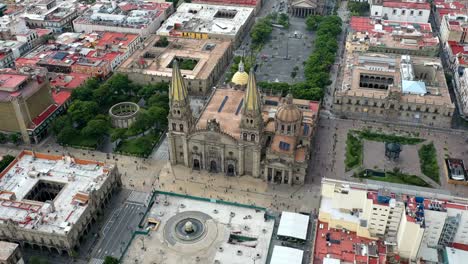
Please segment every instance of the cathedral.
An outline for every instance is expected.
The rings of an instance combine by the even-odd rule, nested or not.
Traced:
[[[308,169],[308,161],[311,150],[311,143],[318,120],[319,102],[295,99],[289,94],[285,97],[262,94],[257,88],[255,75],[252,69],[249,73],[245,72],[242,61],[239,66],[239,70],[233,77],[231,82],[225,87],[217,88],[213,91],[198,118],[193,116],[189,101],[188,92],[178,65],[174,61],[171,86],[169,91],[170,103],[170,111],[168,117],[168,137],[170,161],[173,165],[180,164],[195,170],[204,170],[215,173],[222,173],[228,176],[250,175],[254,177],[260,177],[269,183],[302,185]]]

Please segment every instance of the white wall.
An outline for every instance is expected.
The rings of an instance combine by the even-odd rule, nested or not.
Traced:
[[[414,22],[425,23],[429,22],[430,10],[420,9],[395,8],[385,7],[380,5],[373,5],[371,9],[371,16],[376,17],[383,17],[386,15],[388,18],[388,20],[400,21],[405,22]]]

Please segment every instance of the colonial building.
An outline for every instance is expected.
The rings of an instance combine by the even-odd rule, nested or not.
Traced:
[[[382,120],[407,124],[446,127],[450,127],[453,114],[455,107],[451,100],[440,60],[436,58],[403,55],[367,53],[353,53],[347,55],[342,87],[336,89],[333,108],[335,113],[344,117],[375,120]]]
[[[325,1],[321,0],[290,0],[288,4],[288,8],[289,12],[290,13],[294,16],[302,17],[306,17],[310,15],[323,15],[325,10]]]
[[[188,92],[176,61],[173,68],[170,96],[169,130],[168,134],[171,164],[181,164],[194,170],[206,170],[217,173],[221,172],[229,176],[252,175],[272,183],[303,184],[308,167],[308,161],[311,139],[314,134],[319,108],[319,103],[306,100],[298,100],[289,95],[285,98],[277,96],[266,96],[261,94],[257,88],[255,76],[252,70],[249,74],[243,73],[243,64],[239,68],[239,74],[235,75],[231,84],[226,87],[215,89],[198,118],[193,117],[189,102]],[[247,74],[247,82],[244,81]]]

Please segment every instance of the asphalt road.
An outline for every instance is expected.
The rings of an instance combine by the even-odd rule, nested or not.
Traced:
[[[136,229],[146,209],[143,201],[139,202],[134,200],[130,201],[132,196],[132,194],[119,208],[115,208],[107,222],[104,225],[100,232],[100,240],[94,248],[92,254],[93,258],[99,259],[103,259],[107,256],[112,256],[118,258],[120,258],[124,250],[130,241],[133,233]]]

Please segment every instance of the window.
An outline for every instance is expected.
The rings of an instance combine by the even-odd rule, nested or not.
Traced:
[[[289,124],[287,127],[287,132],[290,132],[291,130],[291,126]]]
[[[251,141],[255,142],[255,134],[252,134],[251,137]]]
[[[424,11],[419,11],[418,14],[420,16],[422,16],[423,12]]]
[[[401,10],[401,15],[405,15],[406,11],[407,10]]]
[[[290,148],[290,144],[282,141],[280,141],[279,146],[280,149],[283,150],[288,151]]]
[[[397,12],[397,10],[395,9],[393,9],[392,13],[394,16]]]
[[[246,141],[247,141],[247,133],[244,133],[243,136],[243,140]]]
[[[180,131],[184,131],[184,129],[183,124],[180,124],[179,127],[180,127]]]
[[[410,15],[414,15],[414,11],[412,9],[410,12]]]
[[[172,130],[176,131],[176,124],[174,123],[172,123]]]

